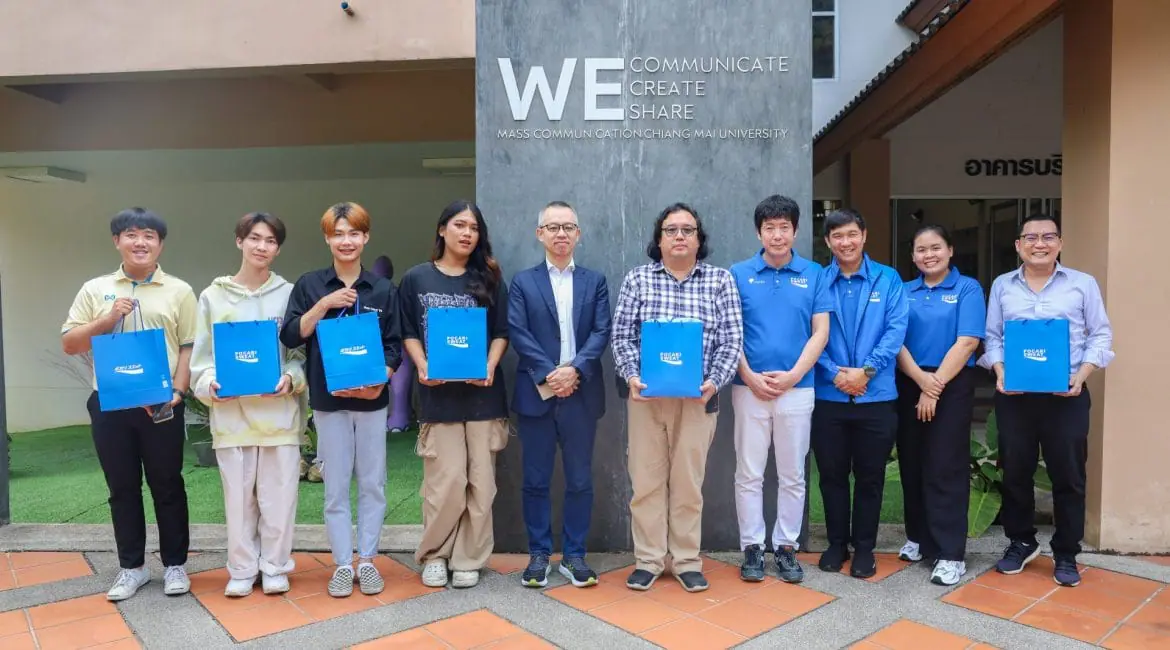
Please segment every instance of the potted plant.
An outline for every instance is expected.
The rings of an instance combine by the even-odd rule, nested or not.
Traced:
[[[996,415],[993,410],[988,417],[986,425],[985,442],[981,442],[973,437],[970,441],[970,472],[971,488],[968,515],[968,537],[974,538],[983,535],[997,519],[1002,505],[1002,489],[1003,473],[998,464],[998,431]],[[1052,491],[1052,484],[1042,459],[1034,476],[1035,488],[1046,491]]]
[[[196,455],[196,466],[203,467],[218,467],[215,452],[212,446],[212,438],[209,423],[209,408],[198,400],[189,390],[184,396],[185,413],[184,418],[184,425],[185,435]]]

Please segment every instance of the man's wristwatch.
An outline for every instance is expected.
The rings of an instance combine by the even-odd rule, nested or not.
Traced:
[[[876,374],[876,370],[873,366],[867,365],[863,365],[862,369],[867,378],[872,379]]]

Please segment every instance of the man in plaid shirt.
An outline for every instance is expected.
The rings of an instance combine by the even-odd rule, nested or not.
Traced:
[[[678,202],[664,209],[657,218],[647,253],[653,262],[630,270],[622,284],[613,323],[612,343],[617,371],[628,389],[629,470],[633,489],[631,509],[636,566],[626,583],[630,589],[647,590],[664,570],[667,553],[673,558],[672,572],[687,591],[702,591],[708,588],[699,554],[701,541],[702,491],[708,449],[714,437],[718,410],[717,392],[733,380],[742,348],[743,331],[740,298],[730,271],[702,262],[708,256],[705,233],[695,209]],[[640,331],[643,320],[693,319],[703,323],[703,380],[700,399],[642,397],[646,386],[640,379]]]

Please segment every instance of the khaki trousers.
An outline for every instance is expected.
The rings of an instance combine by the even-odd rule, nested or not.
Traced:
[[[705,413],[705,403],[697,400],[658,398],[643,402],[628,400],[628,465],[633,491],[631,503],[632,531],[637,568],[659,575],[665,571],[667,553],[672,557],[672,571],[675,575],[703,569],[700,556],[703,497],[702,490],[708,451],[715,434],[717,415]]]
[[[228,536],[227,551],[227,566],[231,579],[253,579],[260,572],[272,576],[290,573],[295,565],[291,558],[299,485],[300,446],[295,445],[220,448],[216,450],[217,464],[221,474],[225,504],[225,517]]]
[[[496,493],[495,472],[495,454],[506,446],[510,432],[508,421],[502,419],[459,423],[427,423],[422,425],[416,448],[417,454],[422,457],[424,474],[421,490],[424,532],[414,559],[421,563],[444,558],[451,570],[474,571],[486,565],[494,546],[492,507]]]

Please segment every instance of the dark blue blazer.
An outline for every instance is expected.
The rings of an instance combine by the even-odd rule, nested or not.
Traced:
[[[520,415],[534,417],[545,415],[557,398],[543,401],[536,388],[558,365],[561,347],[559,321],[546,261],[536,266],[519,272],[514,276],[509,289],[508,317],[511,346],[519,356],[512,407]],[[605,398],[602,377],[601,357],[609,343],[611,331],[611,315],[606,278],[602,274],[577,265],[573,274],[573,318],[577,352],[572,364],[581,373],[581,382],[577,392],[583,398],[590,413],[599,419],[605,412]]]

